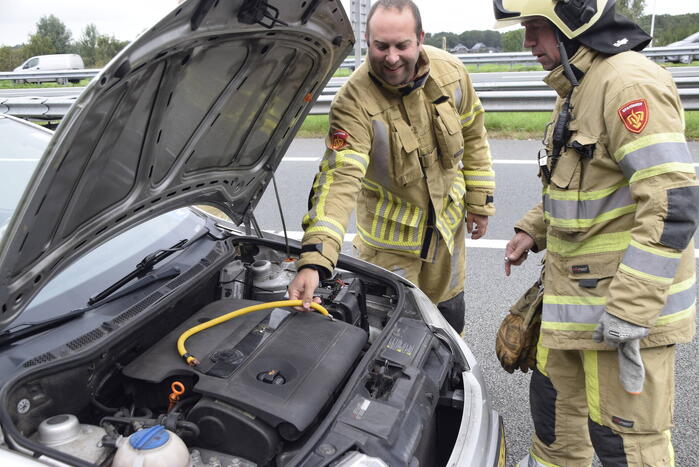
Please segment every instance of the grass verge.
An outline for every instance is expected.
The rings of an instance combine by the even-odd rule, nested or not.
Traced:
[[[544,128],[549,121],[551,113],[547,112],[535,112],[519,113],[500,112],[496,113],[485,113],[485,123],[490,138],[499,139],[542,139]],[[307,117],[298,133],[298,137],[307,138],[324,138],[328,131],[328,117],[323,115],[312,115]],[[688,140],[699,140],[699,111],[685,111],[686,129],[685,134]]]

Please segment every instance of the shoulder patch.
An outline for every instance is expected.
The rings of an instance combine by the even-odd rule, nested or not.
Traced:
[[[627,130],[637,134],[642,132],[649,120],[649,111],[647,103],[645,99],[635,99],[637,100],[630,101],[620,106],[617,112]]]
[[[343,130],[330,130],[330,140],[329,149],[336,151],[343,149],[347,144],[347,140],[349,136],[347,132]]]

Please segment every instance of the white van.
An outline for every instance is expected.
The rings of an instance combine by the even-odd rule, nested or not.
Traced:
[[[18,67],[13,70],[15,72],[40,71],[46,71],[71,70],[84,69],[84,64],[82,58],[77,54],[53,54],[51,55],[44,55],[31,57]],[[30,80],[15,80],[15,82],[35,82],[56,81],[60,84],[66,84],[68,81],[76,83],[80,81],[78,79],[56,78],[33,78]]]

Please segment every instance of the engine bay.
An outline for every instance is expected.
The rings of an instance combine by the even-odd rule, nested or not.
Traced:
[[[433,333],[421,318],[414,302],[395,281],[340,268],[332,278],[322,282],[316,293],[332,317],[277,306],[222,320],[234,311],[283,299],[288,284],[295,274],[294,265],[281,250],[263,245],[235,242],[228,251],[212,241],[211,265],[184,281],[181,276],[142,297],[112,321],[102,323],[100,337],[76,349],[76,357],[62,364],[39,367],[15,381],[5,393],[4,410],[23,437],[21,444],[73,465],[128,466],[170,449],[184,466],[362,465],[346,460],[358,455],[372,455],[391,460],[388,465],[439,465],[449,453],[461,417],[460,394],[464,364],[456,361],[448,344]],[[178,352],[178,340],[190,329],[216,321],[222,321],[186,338],[187,355],[196,356],[198,365],[190,366]],[[176,291],[167,305],[162,303],[163,288]],[[162,302],[148,305],[156,293]],[[158,308],[147,320],[148,306]]]

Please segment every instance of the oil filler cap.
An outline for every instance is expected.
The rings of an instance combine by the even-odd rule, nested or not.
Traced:
[[[270,370],[262,372],[257,375],[258,380],[268,384],[282,385],[286,383],[286,379],[278,370],[274,369],[275,370]]]
[[[142,430],[135,433],[129,438],[129,442],[132,448],[138,450],[149,450],[158,448],[164,445],[168,441],[170,437],[168,433],[162,425],[158,425]]]

